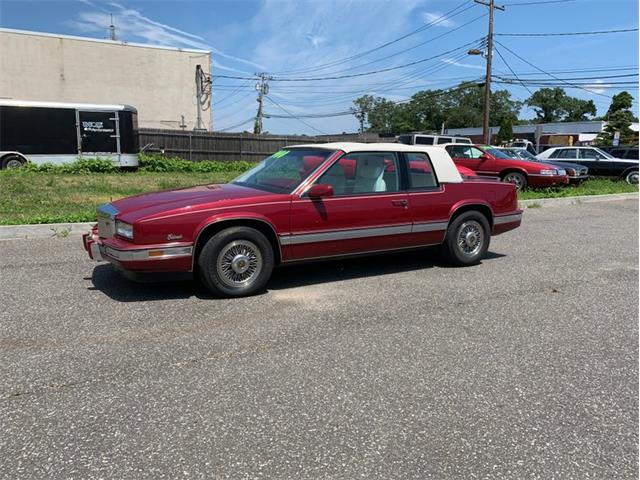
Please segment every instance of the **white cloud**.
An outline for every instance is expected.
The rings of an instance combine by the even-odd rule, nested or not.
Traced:
[[[486,67],[484,66],[472,64],[460,62],[455,60],[451,58],[446,58],[441,60],[444,64],[445,63],[455,66],[465,68],[476,69],[485,70]]]
[[[423,18],[426,24],[433,24],[433,26],[446,27],[448,28],[456,25],[456,23],[450,19],[444,18],[440,12],[423,12]]]
[[[604,93],[606,89],[610,88],[613,85],[609,84],[605,84],[602,80],[596,80],[593,84],[585,85],[585,90],[587,90],[592,93],[596,94],[600,94]]]

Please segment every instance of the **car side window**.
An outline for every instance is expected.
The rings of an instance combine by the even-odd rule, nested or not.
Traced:
[[[451,143],[455,140],[453,138],[449,137],[438,137],[437,143],[440,144]]]
[[[557,156],[556,156],[552,158],[567,159],[575,159],[576,157],[576,149],[560,149]]]
[[[429,145],[433,145],[434,140],[433,137],[417,136],[415,138],[415,144]]]
[[[582,159],[598,160],[602,158],[601,157],[595,150],[589,149],[579,149],[579,158]]]
[[[407,153],[406,157],[409,175],[409,183],[410,189],[418,189],[433,188],[438,186],[437,180],[435,176],[433,168],[428,155],[421,153]]]
[[[392,192],[400,191],[398,160],[396,154],[391,152],[377,153],[364,152],[348,154],[337,161],[318,179],[317,183],[332,185],[335,196],[358,194]]]

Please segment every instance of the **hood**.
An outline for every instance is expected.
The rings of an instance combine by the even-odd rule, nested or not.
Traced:
[[[224,184],[220,185],[214,184],[181,189],[148,193],[124,198],[111,203],[118,211],[118,217],[128,222],[133,222],[150,216],[188,209],[189,210],[199,207],[209,207],[213,204],[222,203],[235,204],[247,202],[250,198],[252,203],[255,199],[280,195],[233,184]]]

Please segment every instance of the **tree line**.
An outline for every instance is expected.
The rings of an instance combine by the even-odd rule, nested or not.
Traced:
[[[460,128],[482,125],[484,104],[484,84],[462,83],[458,87],[447,90],[440,89],[419,91],[407,101],[395,102],[380,96],[364,95],[353,101],[354,106],[350,109],[360,124],[360,130],[377,133],[396,134],[417,131],[440,131],[443,125],[447,128]],[[493,91],[491,98],[490,124],[502,126],[498,140],[510,140],[512,125],[536,123],[565,122],[595,120],[606,120],[610,122],[607,128],[610,134],[599,137],[599,141],[603,144],[612,139],[614,131],[621,131],[621,143],[625,140],[629,143],[634,135],[629,126],[636,118],[631,110],[633,98],[628,92],[622,92],[614,96],[610,107],[605,116],[598,118],[595,103],[591,100],[585,100],[567,95],[563,88],[540,88],[524,101],[514,99],[508,90]],[[524,105],[531,107],[536,114],[536,118],[524,120],[518,118]]]

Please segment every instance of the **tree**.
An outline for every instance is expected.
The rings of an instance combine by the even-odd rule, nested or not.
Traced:
[[[563,105],[566,98],[566,94],[562,88],[542,88],[535,92],[526,102],[528,106],[532,107],[536,114],[539,123],[549,123],[559,121],[564,113]]]
[[[607,124],[596,139],[596,144],[600,146],[612,146],[615,132],[620,132],[619,144],[632,144],[634,137],[634,133],[630,127],[631,123],[637,120],[631,110],[633,98],[628,92],[624,91],[618,94],[613,96],[611,104],[607,112]]]
[[[369,113],[373,107],[375,100],[373,96],[369,95],[365,95],[360,97],[353,101],[355,107],[351,107],[350,110],[357,119],[360,125],[360,133],[364,133],[364,126],[367,121],[368,112]]]
[[[498,144],[504,143],[508,142],[513,139],[513,127],[511,117],[505,116],[502,120],[500,125],[500,129],[497,136],[497,140]]]
[[[583,100],[573,97],[566,97],[564,107],[565,111],[565,115],[562,120],[567,122],[576,121],[584,121],[589,120],[588,115],[593,117],[597,113],[595,104],[594,104],[593,100]]]
[[[595,116],[597,112],[593,100],[583,100],[576,97],[568,96],[563,88],[557,87],[555,88],[542,88],[532,94],[532,95],[526,102],[536,113],[538,123],[547,123],[563,121],[584,121],[589,120],[589,116]]]

